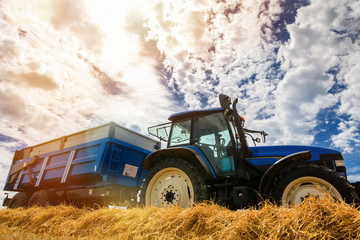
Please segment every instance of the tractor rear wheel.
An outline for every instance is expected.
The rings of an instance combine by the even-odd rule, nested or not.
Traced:
[[[33,194],[29,201],[29,206],[37,206],[35,205],[42,206],[53,206],[58,204],[59,202],[57,195],[53,192],[46,190],[39,190]]]
[[[31,192],[19,192],[13,197],[9,203],[9,208],[13,209],[21,207],[27,207],[29,199],[31,198],[32,194]]]
[[[281,177],[277,182],[274,188],[274,197],[277,203],[287,206],[299,204],[305,199],[311,196],[322,198],[330,195],[335,201],[344,201],[347,203],[359,202],[359,198],[353,186],[343,177],[339,175],[336,171],[317,165],[299,165]]]
[[[188,162],[180,159],[168,159],[159,163],[153,168],[150,171],[145,179],[141,189],[140,198],[142,202],[145,206],[166,207],[176,206],[183,207],[190,207],[195,203],[207,199],[207,193],[204,180],[198,169]]]

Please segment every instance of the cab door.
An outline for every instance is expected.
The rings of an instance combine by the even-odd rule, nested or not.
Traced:
[[[197,118],[193,120],[193,137],[194,145],[198,147],[202,151],[209,161],[215,171],[216,175],[221,176],[235,175],[235,169],[233,151],[233,144],[226,120],[225,120],[223,112],[219,112],[213,114]]]

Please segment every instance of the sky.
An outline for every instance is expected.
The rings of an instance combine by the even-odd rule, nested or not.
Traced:
[[[3,189],[15,149],[23,148],[112,121],[147,135],[147,127],[165,122],[172,113],[195,109],[218,107],[218,95],[223,92],[234,99],[239,98],[238,110],[246,119],[246,128],[266,131],[269,135],[265,145],[301,144],[331,148],[341,151],[344,156],[350,182],[360,181],[360,78],[360,2],[356,0],[318,0],[314,1],[292,0],[155,0],[151,1],[143,0],[122,1],[114,0],[0,0],[0,188]]]

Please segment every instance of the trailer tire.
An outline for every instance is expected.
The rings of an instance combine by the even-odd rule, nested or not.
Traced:
[[[180,159],[167,159],[154,166],[150,171],[146,177],[141,188],[140,197],[141,203],[146,206],[165,207],[177,206],[182,207],[191,207],[194,203],[206,200],[208,195],[207,192],[204,179],[198,169],[187,161]]]
[[[310,165],[298,165],[281,176],[275,184],[274,189],[274,198],[277,203],[281,205],[289,206],[301,203],[306,198],[310,196],[322,197],[329,196],[328,194],[336,201],[344,201],[347,203],[359,203],[359,198],[354,188],[347,180],[334,170],[321,166],[308,164]]]
[[[54,206],[60,203],[59,202],[57,195],[53,192],[46,190],[39,190],[33,194],[30,199],[28,204],[30,207],[33,206]]]
[[[11,209],[13,209],[21,207],[27,207],[28,205],[29,199],[31,198],[32,194],[31,192],[20,192],[15,195],[14,196],[10,201],[8,207]]]

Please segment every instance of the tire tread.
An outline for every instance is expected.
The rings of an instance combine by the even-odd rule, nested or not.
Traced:
[[[354,187],[342,176],[337,172],[324,166],[322,166],[311,164],[304,165],[297,165],[293,168],[289,169],[279,177],[275,182],[272,191],[272,195],[277,203],[280,203],[281,196],[283,191],[289,183],[297,178],[307,176],[312,176],[320,178],[326,181],[335,187],[339,192],[344,199],[345,203],[360,203],[360,199]]]
[[[20,192],[16,194],[11,200],[8,207],[12,209],[18,208],[21,207],[27,207],[29,201],[32,195],[32,192]]]
[[[46,206],[48,205],[53,206],[58,204],[59,203],[57,197],[55,193],[47,190],[39,190],[33,194],[29,201],[29,206],[39,205],[40,206]]]

